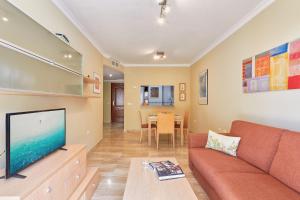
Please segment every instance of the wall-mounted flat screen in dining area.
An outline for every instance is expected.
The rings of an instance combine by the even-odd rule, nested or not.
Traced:
[[[149,86],[141,86],[140,92],[141,104],[147,106],[173,106],[174,104],[174,86],[166,85],[155,86],[151,86],[147,85]]]

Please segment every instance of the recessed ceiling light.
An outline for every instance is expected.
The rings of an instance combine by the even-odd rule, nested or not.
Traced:
[[[2,17],[2,19],[4,22],[8,22],[8,18],[6,17]]]
[[[114,75],[110,74],[109,73],[109,77],[112,77]]]
[[[165,18],[164,17],[160,17],[161,18],[158,18],[157,22],[159,23],[157,24],[163,25],[165,22]]]

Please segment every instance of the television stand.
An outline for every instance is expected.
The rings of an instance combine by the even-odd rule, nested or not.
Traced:
[[[59,150],[65,151],[69,150],[68,149],[61,147],[60,146]]]
[[[26,176],[20,174],[17,174],[13,175],[14,178],[23,179],[27,178],[26,177]]]
[[[77,200],[85,198],[86,199],[92,199],[93,194],[96,189],[101,177],[98,172],[98,168],[93,168],[87,167],[87,151],[84,145],[71,145],[63,146],[69,151],[56,151],[25,169],[18,173],[27,176],[26,179],[12,178],[4,180],[0,180],[0,200],[38,200],[53,199],[66,200],[68,199],[73,200]],[[47,191],[51,191],[48,194]]]

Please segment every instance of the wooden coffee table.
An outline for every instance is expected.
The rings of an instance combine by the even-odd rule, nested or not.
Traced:
[[[148,157],[144,158],[132,158],[131,162],[124,195],[123,200],[185,200],[198,200],[186,178],[174,179],[173,180],[159,181],[155,171],[145,167],[144,168],[143,161],[158,161],[169,160],[173,162],[173,163],[177,163],[176,159],[168,157],[166,158],[155,158]]]

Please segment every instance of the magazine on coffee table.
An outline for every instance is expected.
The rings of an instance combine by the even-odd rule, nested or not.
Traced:
[[[153,162],[149,163],[149,164],[157,173],[159,180],[166,180],[180,178],[185,177],[185,175],[179,165],[176,165],[170,161],[161,161],[159,162]]]

